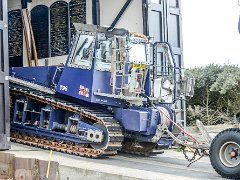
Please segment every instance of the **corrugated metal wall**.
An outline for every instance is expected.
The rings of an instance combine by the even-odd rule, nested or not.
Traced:
[[[181,6],[181,0],[143,0],[144,3],[143,6],[145,9],[144,11],[146,15],[145,17],[146,19],[144,24],[145,26],[144,30],[146,34],[154,38],[154,42],[168,42],[172,47],[176,63],[177,68],[177,81],[179,81],[181,72],[183,69],[183,48],[182,37]],[[177,123],[180,123],[185,126],[186,125],[185,110],[185,104],[184,97],[182,97],[178,94],[182,99],[177,100],[173,108],[176,109],[176,119]],[[180,89],[180,84],[178,84],[176,89]],[[176,93],[180,93],[177,90]]]

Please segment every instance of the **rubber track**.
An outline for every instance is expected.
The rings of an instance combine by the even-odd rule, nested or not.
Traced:
[[[35,147],[44,149],[45,150],[53,150],[58,152],[67,153],[67,154],[79,156],[91,158],[97,158],[115,155],[118,152],[114,151],[109,151],[98,150],[90,148],[82,147],[80,144],[79,146],[74,144],[73,145],[64,143],[65,142],[57,142],[57,140],[55,140],[51,139],[51,141],[47,140],[47,137],[39,137],[35,136],[35,137],[22,133],[17,132],[19,133],[12,132],[11,135],[11,141],[14,142]]]
[[[122,129],[120,125],[114,118],[111,114],[104,111],[87,106],[74,103],[70,102],[64,100],[45,93],[33,90],[26,89],[26,87],[10,87],[10,95],[18,95],[27,97],[29,99],[46,104],[50,104],[56,108],[61,109],[75,113],[79,113],[82,116],[96,122],[103,124],[107,128],[109,136],[109,140],[108,145],[106,148],[100,150],[91,148],[90,147],[86,148],[81,148],[79,149],[75,146],[71,147],[68,145],[63,147],[56,142],[54,143],[47,143],[45,139],[48,137],[42,137],[41,136],[42,140],[35,141],[31,141],[31,136],[24,134],[25,139],[21,138],[21,133],[20,131],[18,136],[15,134],[11,135],[11,140],[16,142],[33,146],[41,147],[45,149],[50,149],[86,157],[93,157],[95,158],[105,156],[113,155],[117,154],[117,150],[121,150],[122,146],[122,142],[124,138],[122,133]],[[61,142],[61,144],[68,144],[65,142]]]

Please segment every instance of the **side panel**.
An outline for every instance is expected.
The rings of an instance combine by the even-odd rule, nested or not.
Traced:
[[[89,70],[85,69],[76,68],[65,66],[62,74],[59,81],[57,86],[56,91],[61,94],[67,95],[74,98],[86,101],[91,102],[92,91],[93,77],[93,69]]]
[[[164,10],[164,1],[159,1],[158,3],[154,1],[151,2],[150,0],[145,2],[146,3],[145,7],[146,15],[146,19],[147,23],[145,23],[145,34],[149,36],[154,38],[154,42],[158,42],[165,41],[166,37],[166,27],[165,22],[166,24],[166,18]]]
[[[9,114],[9,88],[8,90],[9,84],[7,80],[9,63],[8,60],[8,41],[7,16],[7,1],[5,0],[0,0],[0,150],[9,149],[9,134],[10,130],[9,121],[10,121]]]
[[[61,69],[59,69],[64,67],[52,66],[38,66],[36,67],[14,67],[9,70],[10,77],[12,75],[13,75],[18,78],[23,79],[30,82],[34,82],[40,85],[51,88],[52,87],[58,83],[59,78],[61,71]]]

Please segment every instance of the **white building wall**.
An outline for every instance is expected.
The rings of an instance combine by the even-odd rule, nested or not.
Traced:
[[[143,25],[142,6],[142,0],[133,0],[117,24],[116,27],[120,28],[124,28],[130,31],[131,32],[136,32],[143,33]],[[125,3],[127,1],[123,0],[100,0],[100,24],[103,26],[110,26],[118,14]]]

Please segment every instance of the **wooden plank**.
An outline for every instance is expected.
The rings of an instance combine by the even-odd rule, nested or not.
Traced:
[[[26,25],[24,15],[22,10],[21,12],[22,22],[24,35],[25,39],[26,47],[28,62],[28,66],[31,67],[32,66],[31,55],[30,47],[29,43],[28,34],[26,29]]]
[[[32,44],[33,50],[34,59],[35,63],[35,66],[38,66],[38,60],[36,46],[34,35],[31,23],[30,16],[28,9],[26,9],[26,13],[29,27],[30,31]]]

